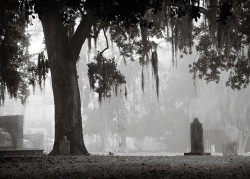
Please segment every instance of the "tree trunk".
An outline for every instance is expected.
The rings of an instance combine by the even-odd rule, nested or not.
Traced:
[[[88,152],[85,146],[83,139],[81,109],[80,96],[77,78],[76,61],[71,59],[73,54],[69,54],[68,48],[69,44],[67,34],[67,28],[64,27],[61,20],[60,11],[59,7],[55,6],[44,8],[40,16],[44,32],[46,46],[47,50],[50,69],[51,71],[52,85],[54,97],[55,113],[55,137],[54,146],[52,151],[49,155],[59,155],[59,143],[65,135],[70,142],[70,155],[88,155]]]
[[[244,153],[245,151],[246,145],[249,138],[249,134],[247,134],[249,133],[245,134],[242,132],[240,132],[239,139],[239,151],[240,153]]]
[[[102,104],[103,103],[101,108],[102,120],[106,121],[105,122],[105,126],[104,141],[104,151],[106,152],[110,152],[111,150],[110,151],[111,147],[109,141],[110,132],[109,123],[107,115],[107,105],[106,101],[104,102],[103,100]]]
[[[120,132],[121,138],[121,146],[122,146],[121,150],[122,152],[126,152],[127,150],[126,136],[125,131],[124,130]]]

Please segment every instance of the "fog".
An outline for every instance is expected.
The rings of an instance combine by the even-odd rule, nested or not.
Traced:
[[[239,152],[250,152],[249,134],[250,102],[249,100],[250,90],[249,86],[239,91],[234,91],[224,85],[229,74],[225,73],[221,74],[221,81],[217,84],[213,82],[209,83],[198,79],[194,80],[189,72],[189,66],[197,57],[197,53],[193,48],[193,53],[189,55],[185,55],[181,58],[177,54],[176,65],[172,64],[171,46],[167,43],[163,43],[158,47],[159,67],[159,96],[157,99],[155,78],[152,74],[152,68],[150,64],[142,67],[137,60],[133,62],[129,59],[124,62],[123,57],[119,55],[119,51],[114,45],[104,54],[108,58],[115,57],[119,68],[126,78],[126,93],[124,84],[118,91],[118,95],[111,91],[111,97],[106,98],[99,102],[97,94],[90,89],[87,73],[87,63],[91,62],[97,51],[105,48],[105,42],[101,36],[96,49],[92,48],[91,52],[87,51],[87,45],[85,44],[82,50],[78,64],[79,85],[82,103],[82,112],[84,139],[87,148],[90,153],[101,153],[105,152],[126,153],[145,153],[149,152],[162,153],[181,153],[190,151],[190,124],[196,117],[203,124],[205,149],[206,151],[214,153],[222,152],[222,144],[229,142],[237,142]],[[22,105],[18,99],[17,100],[6,97],[4,105],[0,106],[0,116],[13,115],[23,115],[24,123],[23,127],[24,135],[23,148],[40,148],[49,153],[53,146],[54,134],[54,113],[53,94],[51,84],[51,80],[49,74],[41,91],[39,86],[29,88],[31,93],[26,104]],[[30,52],[36,54],[43,48],[42,41],[43,38],[39,32],[42,29],[35,30],[31,28],[30,33],[35,32],[32,37]],[[142,89],[142,69],[144,76],[144,89]],[[32,134],[33,138],[28,136]]]

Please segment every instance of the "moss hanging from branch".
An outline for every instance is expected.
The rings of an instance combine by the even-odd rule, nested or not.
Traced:
[[[143,48],[142,46],[143,50],[142,48],[142,64],[147,64],[149,60],[148,51],[149,53],[149,45],[148,36],[147,27],[144,26],[146,26],[145,24],[141,24],[140,27],[141,32],[142,44]]]
[[[125,93],[124,93],[126,100],[127,98],[127,87],[125,85]]]
[[[178,24],[177,22],[174,28],[174,34],[173,32],[174,40],[174,46],[175,56],[178,50]]]
[[[171,22],[170,26],[171,24],[171,32],[172,38],[171,38],[172,52],[172,64],[174,68],[174,58],[175,60],[174,56],[175,58],[174,44],[175,44],[174,37],[174,25],[173,20],[172,18],[170,22]]]
[[[0,85],[0,91],[1,89],[0,94],[1,94],[0,97],[0,105],[3,104],[4,104],[5,98],[5,88],[3,84]]]
[[[156,50],[152,52],[151,59],[151,63],[154,76],[158,75],[158,58],[157,51]]]
[[[0,10],[0,104],[4,103],[6,92],[8,93],[10,97],[18,98],[25,95],[26,94],[20,94],[20,84],[25,81],[26,81],[29,76],[26,72],[30,62],[29,59],[28,49],[29,43],[29,36],[26,32],[27,25],[28,21],[28,16],[26,12],[19,9],[19,1],[1,1]],[[28,91],[28,87],[24,90]]]
[[[169,40],[170,36],[169,32],[170,34],[169,29],[169,22],[167,20],[166,24],[167,22],[166,27],[167,40],[168,38]]]
[[[42,52],[38,54],[38,58],[37,65],[35,66],[31,66],[28,70],[31,74],[31,76],[29,80],[29,84],[33,86],[34,87],[37,81],[40,87],[42,87],[42,83],[43,81],[45,85],[46,76],[49,71],[49,65],[48,58],[47,60],[43,51]]]
[[[248,55],[249,67],[250,65],[250,47],[248,47]]]
[[[98,33],[99,33],[97,28],[97,24],[95,22],[93,26],[94,42],[95,48],[96,50],[97,46],[97,41]]]
[[[49,70],[49,66],[48,59],[45,58],[44,52],[40,52],[42,53],[39,53],[38,58],[38,62],[37,66],[36,73],[35,73],[38,79],[38,82],[41,88],[42,85],[42,82],[45,82],[46,78],[46,74],[47,74]]]
[[[232,46],[231,43],[230,31],[226,31],[228,32],[225,32],[225,41],[224,39],[225,43],[225,48],[224,53],[227,60],[230,53],[230,50]]]
[[[92,47],[91,40],[92,40],[91,37],[89,37],[87,38],[88,44],[88,50],[90,53],[92,48],[91,45]]]
[[[156,86],[157,98],[159,98],[159,77],[157,73],[156,78]]]
[[[141,87],[144,94],[144,82],[145,84],[144,80],[144,76],[143,69],[142,67],[141,78]]]
[[[158,57],[157,52],[156,50],[152,52],[151,61],[153,73],[155,79],[156,85],[157,98],[159,95],[159,83],[158,68]]]
[[[99,94],[99,102],[101,102],[103,96],[104,98],[112,96],[111,95],[110,93],[112,86],[117,96],[118,87],[121,85],[126,83],[125,78],[125,76],[121,74],[121,72],[117,69],[117,65],[114,58],[110,59],[105,59],[99,51],[97,55],[95,58],[95,62],[92,62],[88,64],[88,73],[89,81],[91,89],[92,89]]]
[[[224,27],[222,24],[218,24],[217,34],[218,44],[217,43],[218,48],[222,48],[223,46],[225,32]]]
[[[188,35],[187,39],[189,43],[189,51],[190,49],[189,53],[191,54],[192,53],[193,39],[193,33],[192,35],[193,29],[193,23],[192,19],[188,19],[187,22],[187,26],[186,27]]]
[[[102,52],[98,52],[96,57],[94,58],[95,62],[92,62],[88,64],[88,73],[89,81],[91,89],[92,89],[99,94],[99,102],[101,102],[103,97],[106,98],[111,96],[111,92],[110,94],[112,87],[115,92],[116,96],[117,95],[118,87],[121,85],[126,83],[125,76],[117,69],[117,65],[114,58],[110,59],[106,59],[102,54],[103,50]]]

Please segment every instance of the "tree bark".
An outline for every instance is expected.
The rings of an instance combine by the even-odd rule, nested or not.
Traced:
[[[70,155],[88,155],[88,152],[84,144],[82,126],[81,109],[80,96],[78,84],[75,55],[76,57],[80,54],[73,54],[69,50],[71,46],[69,43],[67,35],[67,28],[63,25],[60,14],[60,7],[56,5],[43,9],[43,10],[40,16],[44,32],[46,46],[48,55],[49,65],[51,72],[53,95],[54,93],[55,117],[55,137],[54,146],[52,151],[49,155],[59,155],[59,144],[65,135],[70,142]],[[86,26],[90,26],[82,33],[89,34],[91,26],[86,21]],[[84,40],[81,42],[84,43]]]

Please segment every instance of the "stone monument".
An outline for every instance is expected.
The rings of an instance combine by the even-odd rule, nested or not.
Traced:
[[[190,132],[191,148],[191,152],[189,153],[184,153],[184,155],[211,155],[211,153],[205,153],[204,151],[203,134],[203,129],[202,125],[199,121],[198,118],[194,118],[193,122],[190,125]]]
[[[66,136],[62,137],[64,138],[59,142],[59,155],[67,155],[65,156],[70,155],[70,141],[68,141]]]
[[[23,116],[21,115],[11,115],[9,116],[0,116],[0,128],[5,131],[9,133],[10,134],[13,141],[11,141],[12,144],[10,148],[15,149],[22,149],[23,147]]]
[[[0,157],[2,156],[19,155],[23,156],[24,155],[42,155],[43,153],[43,149],[24,149],[23,146],[24,135],[23,134],[23,116],[21,115],[11,115],[7,116],[0,116],[0,129],[1,129],[0,133],[1,133],[0,137],[2,137],[4,141],[2,144],[0,139]],[[9,145],[5,144],[9,142]]]

